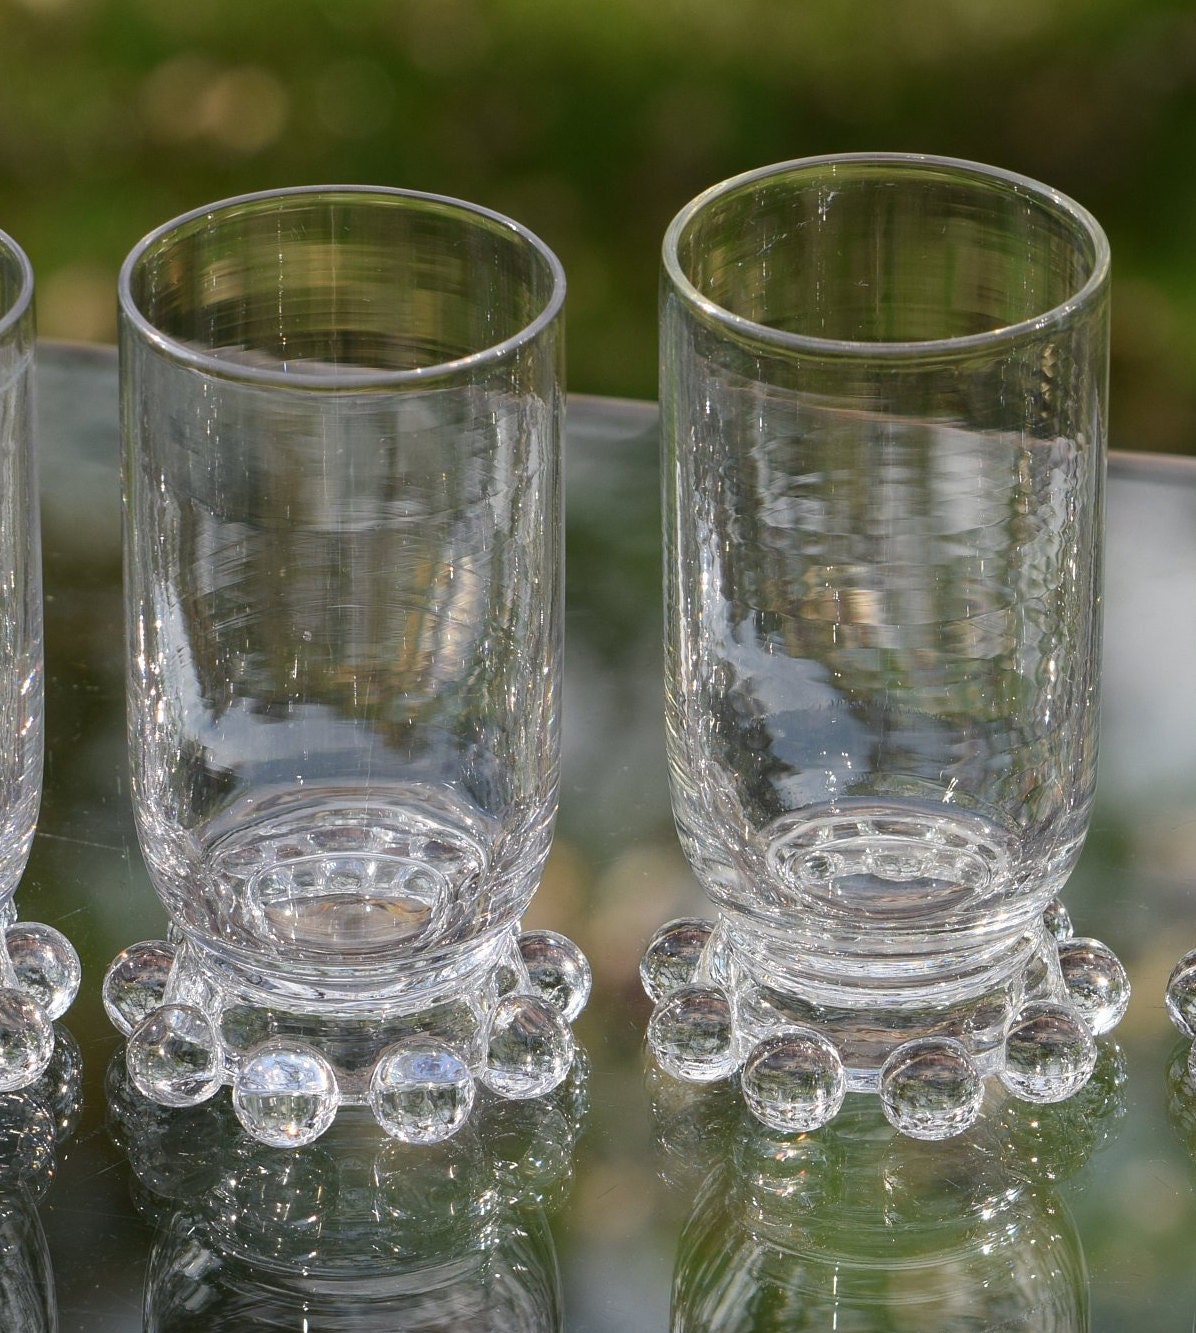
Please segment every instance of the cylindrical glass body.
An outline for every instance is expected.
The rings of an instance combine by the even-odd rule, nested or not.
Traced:
[[[346,187],[276,192],[229,201],[183,217],[147,237],[128,257],[120,283],[130,747],[134,809],[149,872],[175,923],[209,961],[282,996],[435,998],[484,965],[532,896],[549,847],[558,781],[561,591],[562,269],[542,243],[508,219],[457,201],[393,190]]]
[[[0,232],[0,607],[3,619],[0,640],[0,904],[5,909],[14,894],[30,852],[40,801],[43,750],[42,607],[37,476],[33,413],[34,334],[33,275],[28,259],[11,239]]]
[[[685,850],[751,968],[829,1004],[975,994],[1026,963],[1033,923],[1075,864],[1085,834],[1095,782],[1108,313],[1108,247],[1086,211],[1039,183],[971,164],[901,154],[802,160],[741,176],[701,195],[673,221],[664,245],[661,390],[665,490],[667,713],[674,809]]]

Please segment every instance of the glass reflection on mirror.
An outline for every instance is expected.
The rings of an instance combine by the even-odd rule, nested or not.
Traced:
[[[59,1327],[56,1292],[49,1249],[37,1206],[48,1191],[57,1169],[57,1147],[74,1132],[81,1110],[82,1063],[77,1042],[67,1028],[55,1024],[53,1053],[48,1065],[33,1083],[20,1091],[0,1092],[0,1327],[10,1333],[51,1333]]]
[[[1070,1102],[1036,1108],[993,1088],[974,1128],[947,1143],[927,1144],[899,1136],[867,1098],[849,1097],[837,1122],[812,1134],[783,1136],[754,1121],[728,1086],[691,1090],[661,1076],[651,1086],[666,1176],[695,1198],[676,1253],[672,1300],[673,1333],[832,1329],[840,1333],[965,1333],[969,1330],[1024,1330],[1035,1333],[1082,1333],[1089,1328],[1088,1280],[1079,1233],[1056,1187],[1081,1169],[1123,1112],[1124,1063],[1118,1047],[1105,1045],[1091,1083]]]
[[[492,1330],[496,1333],[548,1333],[565,1327],[558,1260],[548,1217],[569,1191],[575,1143],[586,1107],[586,1070],[581,1066],[548,1098],[517,1103],[486,1096],[477,1103],[471,1123],[449,1141],[417,1147],[386,1138],[366,1113],[341,1116],[322,1140],[288,1152],[260,1145],[239,1128],[227,1097],[192,1108],[165,1108],[145,1098],[129,1079],[122,1052],[113,1061],[107,1078],[110,1127],[133,1167],[138,1207],[157,1227],[147,1271],[144,1308],[146,1333],[245,1329],[248,1325],[316,1330]]]

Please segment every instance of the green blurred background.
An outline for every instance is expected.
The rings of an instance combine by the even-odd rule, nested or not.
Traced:
[[[968,156],[1038,177],[1075,196],[1106,224],[1115,256],[1112,442],[1120,448],[1196,452],[1196,170],[1196,7],[1169,0],[486,0],[0,0],[0,224],[27,248],[38,272],[40,329],[46,337],[113,340],[115,277],[122,256],[145,230],[186,209],[248,189],[328,181],[402,185],[462,196],[507,212],[533,228],[561,255],[569,275],[570,386],[577,392],[654,397],[658,241],[670,216],[700,188],[755,165],[816,153],[870,148]]]

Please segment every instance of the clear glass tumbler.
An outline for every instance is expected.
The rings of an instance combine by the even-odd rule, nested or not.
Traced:
[[[478,207],[434,196],[365,187],[305,189],[248,196],[200,209],[153,232],[131,252],[120,277],[129,725],[133,800],[143,853],[177,938],[135,946],[112,965],[105,992],[110,1014],[130,1034],[129,1071],[145,1093],[176,1105],[210,1096],[229,1070],[239,1115],[262,1139],[291,1143],[321,1132],[341,1098],[367,1102],[398,1137],[443,1138],[467,1116],[476,1074],[510,1096],[538,1095],[564,1076],[573,1052],[568,1022],[584,1002],[585,961],[560,937],[516,934],[548,853],[557,800],[562,617],[563,270],[548,248],[515,223]],[[576,986],[536,988],[547,968],[570,974]]]
[[[6,946],[0,949],[0,1091],[27,1087],[45,1070],[54,1051],[53,1021],[66,1012],[78,989],[81,969],[72,946],[57,930],[40,923],[17,921],[13,899],[30,854],[41,798],[43,754],[43,641],[38,488],[34,422],[34,276],[28,259],[12,239],[0,232],[0,925]]]
[[[1096,941],[1074,941],[1056,897],[1082,849],[1095,786],[1110,259],[1104,233],[1086,211],[1044,185],[979,165],[902,154],[802,160],[742,175],[699,196],[673,221],[664,243],[661,386],[665,508],[667,726],[674,809],[686,855],[719,910],[719,923],[674,922],[650,944],[644,982],[659,1002],[650,1034],[664,1066],[687,1078],[717,1078],[743,1062],[744,1094],[765,1121],[794,1128],[832,1116],[846,1088],[879,1090],[898,1125],[927,1138],[958,1132],[977,1114],[984,1074],[998,1070],[1021,1095],[1048,1101],[1082,1085],[1096,1056],[1092,1035],[1118,1021],[1129,993],[1119,963]]]

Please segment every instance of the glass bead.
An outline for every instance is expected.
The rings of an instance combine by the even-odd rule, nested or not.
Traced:
[[[1113,1030],[1123,1018],[1131,997],[1130,983],[1123,965],[1108,947],[1096,939],[1074,938],[1059,943],[1059,963],[1070,1000],[1096,1037]]]
[[[546,1001],[536,996],[524,994],[510,994],[499,1000],[491,1014],[488,1032],[486,1063],[481,1076],[488,1087],[501,1096],[516,1099],[539,1097],[553,1090],[566,1078],[575,1054],[574,1037],[564,1018]]]
[[[713,921],[695,918],[683,918],[669,922],[655,932],[644,951],[639,968],[641,983],[648,997],[654,1002],[692,982],[703,952],[714,929]]]
[[[751,1112],[764,1124],[783,1133],[803,1133],[811,1131],[832,1120],[841,1107],[847,1088],[846,1074],[838,1052],[830,1041],[813,1030],[791,1029],[765,1038],[754,1047],[743,1067],[741,1081],[744,1098]]]
[[[52,1021],[64,1016],[76,996],[81,978],[81,966],[74,948],[63,934],[48,925],[35,922],[17,922],[5,931],[5,944],[15,972],[18,985],[35,999]]]
[[[1043,922],[1048,932],[1055,940],[1060,942],[1070,939],[1073,934],[1073,927],[1069,912],[1066,907],[1060,899],[1053,899],[1043,911]]]
[[[1182,957],[1171,973],[1166,986],[1165,999],[1166,1008],[1171,1021],[1189,1040],[1196,1039],[1196,949]]]
[[[162,1004],[175,956],[175,947],[163,941],[151,940],[133,944],[117,955],[107,971],[102,986],[102,999],[106,1013],[116,1028],[126,1037],[149,1014]]]
[[[1097,1054],[1096,1042],[1079,1013],[1071,1006],[1048,1001],[1036,1001],[1024,1006],[1013,1020],[1006,1038],[1005,1064],[1000,1077],[1010,1091],[1024,1100],[1036,1103],[1051,1103],[1069,1098],[1086,1083],[1095,1065]]]
[[[658,1003],[649,1021],[648,1040],[654,1056],[665,1071],[675,1077],[694,1082],[712,1082],[730,1075],[737,1067],[731,1007],[725,992],[708,987],[692,985],[675,990]]]
[[[979,1115],[984,1095],[984,1085],[974,1061],[960,1042],[946,1037],[923,1037],[903,1044],[890,1054],[880,1072],[879,1091],[883,1114],[893,1126],[908,1137],[923,1140],[940,1140],[962,1133],[974,1123]]]
[[[126,1064],[133,1083],[147,1098],[164,1106],[181,1107],[197,1105],[211,1098],[221,1086],[223,1075],[223,1056],[213,1024],[202,1011],[187,1005],[164,1005],[143,1018],[127,1039]]]
[[[20,990],[4,987],[0,989],[0,1091],[9,1091],[26,1087],[40,1075],[50,1062],[54,1046],[53,1028],[45,1012],[37,1001]]]
[[[530,992],[547,1001],[567,1022],[571,1022],[581,1014],[589,997],[592,977],[589,963],[580,949],[565,936],[548,930],[522,932],[518,939],[518,948],[526,969]]]
[[[300,1147],[315,1141],[332,1125],[341,1097],[332,1066],[320,1052],[305,1044],[276,1037],[251,1050],[235,1075],[233,1087],[233,1106],[239,1122],[251,1137],[272,1147]]]
[[[388,1134],[402,1142],[426,1144],[444,1140],[458,1131],[468,1118],[475,1099],[475,1082],[470,1070],[457,1052],[434,1041],[414,1039],[386,1050],[375,1066],[370,1082],[369,1101],[377,1121]]]

